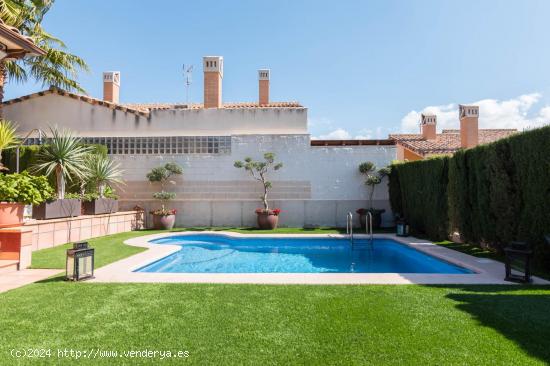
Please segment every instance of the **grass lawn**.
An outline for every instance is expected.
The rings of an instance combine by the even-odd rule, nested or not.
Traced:
[[[10,349],[51,349],[51,356],[32,361],[37,364],[74,364],[75,357],[58,358],[58,349],[71,349],[94,354],[96,350],[121,352],[126,351],[189,351],[189,356],[184,363],[202,365],[255,364],[306,364],[439,365],[456,364],[479,365],[542,365],[550,363],[550,287],[518,286],[431,286],[409,285],[385,286],[310,286],[175,284],[127,284],[67,283],[60,277],[53,278],[0,294],[0,364],[30,364],[30,359],[10,357]],[[126,238],[155,233],[155,230],[118,234],[89,241],[98,249],[96,265],[101,266],[141,251],[121,244]],[[182,364],[182,358],[163,359],[118,357],[114,359],[97,357],[96,359],[80,358],[77,364]],[[33,253],[33,266],[62,268],[64,264],[64,248],[58,247]],[[297,229],[279,229],[288,232],[305,232]],[[336,229],[318,229],[313,232],[329,232]],[[247,229],[237,229],[243,232],[255,232]]]
[[[189,351],[188,364],[348,364],[441,365],[452,364],[475,365],[542,365],[550,361],[550,311],[550,289],[513,286],[479,286],[445,287],[412,285],[400,286],[300,286],[66,283],[55,278],[0,294],[0,364],[16,364],[18,360],[11,358],[9,352],[13,348],[44,348],[53,350],[53,357],[40,360],[40,364],[71,364],[75,359],[58,359],[57,349],[89,350],[94,349],[125,351],[136,350]],[[111,358],[81,359],[78,364],[115,364]],[[151,358],[117,359],[132,364],[152,364]],[[170,359],[163,362],[171,364],[181,363],[181,359]]]
[[[481,248],[478,246],[466,243],[456,243],[449,241],[444,241],[440,242],[436,242],[435,244],[470,255],[477,257],[484,258],[489,258],[497,261],[504,262],[505,258],[503,254],[496,253],[496,252]],[[550,280],[550,271],[545,268],[538,266],[534,262],[532,269],[532,274],[548,280]]]

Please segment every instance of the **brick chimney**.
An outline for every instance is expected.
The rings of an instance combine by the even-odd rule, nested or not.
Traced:
[[[432,114],[421,114],[421,132],[424,139],[429,140],[435,140],[436,138],[436,132],[437,116]]]
[[[268,69],[260,69],[259,71],[258,69],[259,91],[259,104],[261,105],[265,105],[269,104],[269,92],[270,74],[270,70]]]
[[[120,72],[118,71],[103,72],[103,100],[109,102],[115,103],[119,103],[120,79]]]
[[[478,127],[479,107],[475,106],[459,105],[460,130],[461,144],[461,148],[468,148],[475,147],[478,143]]]
[[[205,56],[203,59],[204,81],[204,108],[222,108],[222,90],[223,68],[223,57],[219,56]]]

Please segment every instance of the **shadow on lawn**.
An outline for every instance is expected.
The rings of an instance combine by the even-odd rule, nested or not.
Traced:
[[[477,287],[464,286],[460,288],[474,293],[461,292],[448,294],[447,298],[457,302],[457,308],[470,314],[484,326],[492,328],[515,343],[531,356],[540,359],[546,363],[550,363],[550,295],[542,294],[519,294],[514,292],[525,290],[526,287],[504,286],[497,289],[483,286]],[[530,289],[544,289],[544,287],[527,287]]]

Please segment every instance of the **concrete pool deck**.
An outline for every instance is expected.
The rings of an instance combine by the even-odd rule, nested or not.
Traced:
[[[95,271],[95,279],[87,282],[179,283],[214,283],[237,284],[514,284],[504,281],[504,264],[490,259],[478,258],[434,244],[428,241],[411,237],[398,237],[393,234],[375,234],[374,239],[391,239],[435,257],[471,270],[475,272],[471,274],[372,273],[160,273],[132,272],[178,251],[181,246],[164,244],[160,245],[148,243],[150,240],[167,237],[202,234],[223,235],[238,238],[249,238],[255,235],[230,232],[211,231],[191,232],[192,231],[155,234],[129,239],[124,242],[129,245],[148,248],[148,250],[100,268]],[[260,234],[260,238],[348,238],[344,234]],[[533,284],[550,284],[550,282],[533,276]],[[366,239],[367,235],[355,234],[356,238]]]

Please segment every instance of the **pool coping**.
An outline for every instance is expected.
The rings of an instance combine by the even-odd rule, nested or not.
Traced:
[[[419,251],[450,263],[472,270],[472,274],[435,274],[405,273],[174,273],[132,272],[179,251],[181,246],[165,244],[160,245],[152,244],[148,241],[161,238],[202,234],[217,235],[238,238],[333,238],[337,239],[348,238],[345,234],[244,234],[226,231],[186,231],[155,234],[128,239],[124,244],[147,248],[148,250],[100,268],[95,271],[95,278],[88,282],[123,282],[146,283],[214,283],[237,284],[514,284],[504,281],[504,267],[503,263],[489,259],[475,257],[437,245],[431,242],[413,237],[399,237],[394,234],[374,234],[374,239],[388,239],[393,240]],[[550,284],[550,281],[533,276],[533,284]],[[369,235],[355,233],[354,238],[366,239]]]

